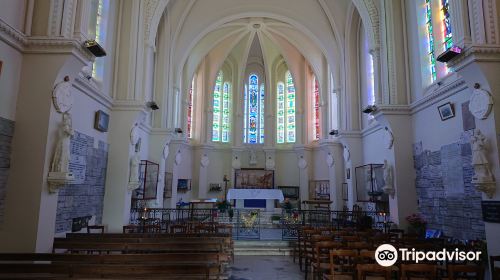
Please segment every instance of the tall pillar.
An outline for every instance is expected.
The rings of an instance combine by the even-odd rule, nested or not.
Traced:
[[[293,147],[297,157],[297,164],[299,168],[299,176],[300,198],[301,201],[308,200],[310,199],[309,194],[309,182],[310,174],[309,170],[310,162],[310,157],[306,147],[302,145],[297,145]]]
[[[107,225],[109,232],[122,232],[122,227],[130,222],[131,195],[133,190],[129,188],[130,166],[131,160],[135,153],[135,144],[133,139],[133,134],[139,133],[139,126],[144,118],[145,110],[144,105],[136,104],[131,104],[113,107],[110,115],[110,119],[108,135],[110,144],[108,155],[108,163],[105,189],[103,213],[103,224]],[[142,139],[143,142],[148,139]]]
[[[388,134],[387,139],[392,138],[392,143],[387,143],[387,161],[393,167],[395,195],[389,197],[389,203],[390,213],[392,221],[402,227],[406,227],[407,224],[406,217],[411,214],[417,212],[417,198],[415,184],[415,176],[412,150],[413,136],[408,129],[411,125],[411,117],[409,108],[405,106],[379,106],[375,118],[386,130]]]
[[[78,50],[73,47],[57,49],[57,54],[52,53],[48,50],[44,53],[27,53],[23,56],[21,76],[26,82],[21,82],[17,101],[16,126],[13,138],[11,167],[7,185],[5,213],[5,220],[0,235],[0,251],[7,252],[50,252],[55,232],[55,225],[58,195],[48,192],[47,178],[52,157],[58,137],[59,127],[62,121],[62,115],[56,112],[52,100],[52,92],[55,85],[63,80],[65,76],[69,76],[71,82],[87,61],[82,58]],[[56,44],[52,48],[60,48]]]
[[[331,139],[327,140],[320,140],[320,147],[324,152],[325,156],[324,161],[327,166],[328,164],[328,173],[330,189],[330,199],[332,202],[331,209],[335,211],[339,211],[343,209],[344,203],[342,196],[342,184],[344,181],[344,173],[343,152],[343,147],[338,139]]]
[[[341,131],[339,135],[339,139],[343,145],[343,158],[346,171],[346,182],[348,186],[348,199],[347,206],[352,210],[353,206],[357,201],[356,191],[355,168],[359,166],[363,165],[363,152],[362,137],[360,131]]]

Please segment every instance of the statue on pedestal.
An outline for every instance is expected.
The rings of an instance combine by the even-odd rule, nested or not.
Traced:
[[[496,188],[496,184],[490,169],[489,162],[486,155],[487,152],[488,142],[486,138],[478,128],[471,137],[472,159],[472,164],[474,168],[474,175],[472,179],[472,182],[476,187],[479,191],[486,193],[488,197],[492,198]]]
[[[384,181],[384,185],[382,189],[385,193],[389,195],[393,198],[394,198],[395,188],[394,190],[393,179],[393,171],[392,167],[388,162],[387,160],[384,160],[383,171]]]
[[[70,153],[70,142],[71,138],[74,134],[74,130],[72,128],[72,123],[71,116],[68,112],[64,112],[62,116],[63,120],[57,145],[52,160],[49,174],[48,178],[49,186],[49,191],[54,192],[58,190],[58,188],[65,184],[70,183],[74,178],[73,174],[69,171],[69,164],[71,156]]]
[[[130,170],[128,188],[129,191],[132,191],[138,188],[140,185],[139,175],[140,171],[140,156],[139,156],[141,140],[140,141],[140,137],[135,146],[135,152],[131,159],[130,160]]]

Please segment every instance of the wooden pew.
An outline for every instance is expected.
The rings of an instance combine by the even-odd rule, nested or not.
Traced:
[[[70,252],[85,251],[90,251],[102,253],[105,252],[120,252],[124,253],[137,252],[151,252],[172,253],[176,252],[187,253],[191,252],[196,253],[196,252],[209,253],[222,253],[223,251],[221,244],[215,243],[202,244],[192,243],[126,243],[120,242],[116,243],[98,242],[70,242],[54,242],[53,248],[53,252],[60,250],[66,250]]]
[[[219,254],[195,253],[183,254],[179,253],[167,254],[121,254],[99,255],[77,254],[54,254],[32,253],[14,253],[10,254],[4,253],[0,255],[0,279],[10,278],[19,274],[26,274],[35,278],[58,277],[70,275],[81,275],[86,276],[79,270],[75,271],[73,267],[83,265],[92,265],[107,271],[104,276],[114,277],[124,271],[111,272],[114,268],[116,270],[121,269],[127,271],[134,267],[144,272],[161,275],[174,274],[179,272],[171,268],[175,266],[183,267],[189,269],[190,274],[197,274],[195,277],[204,279],[207,274],[212,278],[216,278],[223,277],[224,268],[220,263],[219,258]],[[126,277],[120,275],[120,279]],[[134,276],[141,276],[135,273]]]
[[[25,279],[53,279],[70,278],[78,278],[85,277],[85,279],[137,279],[143,277],[142,279],[210,279],[210,268],[217,265],[214,263],[194,263],[190,262],[182,263],[177,262],[173,263],[151,264],[111,264],[89,263],[0,263],[0,279],[14,279],[18,278]]]

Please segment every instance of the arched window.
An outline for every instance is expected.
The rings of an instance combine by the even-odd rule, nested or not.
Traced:
[[[296,115],[295,108],[296,96],[294,84],[293,79],[291,74],[288,70],[285,75],[285,82],[284,89],[280,88],[284,85],[282,83],[278,83],[277,100],[277,143],[294,143],[296,140]]]
[[[312,92],[313,108],[313,134],[314,140],[319,140],[321,136],[320,135],[320,104],[319,84],[318,80],[315,75],[313,78],[313,88]]]
[[[222,142],[226,143],[229,142],[230,136],[230,115],[231,93],[231,87],[230,83],[226,82],[225,82],[223,86],[222,103],[222,125],[221,129],[222,133]]]
[[[451,22],[451,17],[449,9],[449,0],[424,0],[423,10],[424,14],[424,18],[420,21],[425,23],[426,38],[425,42],[427,43],[425,67],[429,67],[430,79],[431,83],[445,75],[450,71],[445,64],[440,63],[436,64],[436,58],[440,53],[445,51],[453,46],[453,38]],[[424,77],[424,81],[429,78]]]
[[[192,138],[192,117],[193,99],[193,95],[194,83],[195,79],[193,78],[192,82],[188,91],[188,97],[187,116],[187,130],[188,138]]]
[[[264,144],[264,103],[265,94],[264,85],[262,82],[259,88],[259,78],[257,74],[250,74],[248,80],[248,88],[245,84],[244,103],[244,142],[250,144]]]
[[[436,66],[435,54],[434,47],[434,37],[432,17],[432,11],[431,0],[425,0],[425,19],[427,32],[428,46],[429,65],[430,69],[431,77],[431,82],[433,82],[437,79]]]
[[[451,22],[449,10],[449,0],[441,0],[441,9],[443,17],[443,23],[444,29],[443,27],[444,33],[444,49],[446,50],[452,47],[453,46]]]
[[[221,70],[217,76],[214,88],[213,97],[213,120],[212,141],[217,142],[221,141],[220,140],[220,130],[221,108],[221,91],[223,74]]]
[[[219,70],[215,83],[213,95],[213,115],[212,138],[212,142],[221,142],[225,143],[229,142],[230,134],[230,122],[231,92],[231,88],[229,83],[223,83],[223,72]]]
[[[109,0],[92,0],[91,5],[91,17],[89,25],[89,37],[94,39],[104,48],[106,47],[107,31],[108,22],[109,6]],[[92,66],[92,76],[97,79],[102,80],[104,76],[104,58],[96,58]]]

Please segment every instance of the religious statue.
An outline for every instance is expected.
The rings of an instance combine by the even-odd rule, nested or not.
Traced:
[[[471,137],[472,157],[472,164],[474,168],[474,175],[472,179],[472,182],[476,187],[479,190],[486,193],[491,199],[495,191],[496,187],[495,182],[490,169],[489,162],[486,155],[487,151],[488,142],[486,138],[478,128]]]
[[[255,165],[257,164],[257,160],[256,153],[254,149],[250,149],[250,155],[249,164],[251,165]]]
[[[52,160],[49,175],[48,173],[49,192],[54,193],[62,186],[69,183],[74,180],[74,176],[69,169],[69,164],[71,156],[70,153],[70,144],[71,136],[73,136],[74,132],[72,128],[72,122],[70,113],[64,112],[63,115],[63,121],[60,134],[54,154]]]
[[[200,164],[203,167],[207,167],[209,165],[210,161],[207,155],[205,154],[201,157]]]
[[[71,115],[68,113],[63,113],[63,121],[62,128],[60,136],[53,158],[51,165],[51,172],[69,173],[70,149],[70,139],[72,135],[73,137],[74,132],[72,128],[72,124]]]
[[[382,168],[383,168],[384,187],[382,188],[384,192],[392,197],[394,197],[394,193],[395,191],[393,183],[393,171],[392,167],[388,162],[387,160],[384,160],[384,164]]]
[[[266,159],[265,166],[267,170],[273,170],[275,167],[275,163],[274,159],[270,156]]]
[[[128,189],[131,191],[137,189],[140,185],[139,175],[140,171],[140,158],[139,154],[140,150],[140,142],[141,144],[140,138],[136,143],[135,148],[135,150],[134,154],[130,160],[130,169],[129,180]]]

